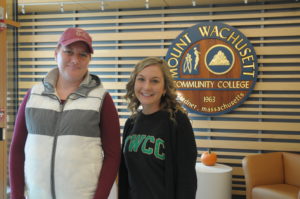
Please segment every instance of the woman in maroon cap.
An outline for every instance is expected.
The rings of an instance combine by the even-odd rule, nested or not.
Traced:
[[[10,171],[11,199],[55,199],[107,199],[116,177],[120,160],[120,128],[118,115],[111,96],[103,87],[99,78],[89,73],[88,66],[93,52],[91,36],[85,31],[78,28],[68,28],[62,35],[55,50],[55,57],[58,67],[51,70],[41,82],[30,89],[27,93],[18,111],[10,153]]]

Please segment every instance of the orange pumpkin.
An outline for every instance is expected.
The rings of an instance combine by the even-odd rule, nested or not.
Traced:
[[[210,151],[203,152],[200,159],[203,164],[207,166],[211,166],[215,165],[216,161],[217,161],[217,157],[216,153],[212,152],[209,150]]]

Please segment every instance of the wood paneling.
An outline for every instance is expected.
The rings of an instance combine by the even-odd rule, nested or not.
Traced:
[[[6,70],[6,58],[7,60],[6,54],[7,56],[6,49],[6,30],[2,30],[4,31],[0,31],[0,44],[1,42],[0,49],[0,89],[0,111],[4,111],[6,115]],[[6,126],[6,120],[4,119],[0,119],[0,128],[5,128]]]
[[[6,141],[0,141],[0,173],[0,198],[5,199],[6,197],[6,186],[7,180],[6,175],[7,177],[6,170],[7,167],[6,162],[6,145]]]
[[[92,56],[99,57],[137,57],[154,56],[158,56],[166,54],[167,50],[168,49],[126,49],[122,50],[116,49],[118,50],[95,50],[94,55]],[[281,46],[280,48],[276,47],[255,47],[256,54],[259,55],[300,55],[300,47],[298,46]],[[53,58],[53,51],[42,51],[36,50],[34,51],[23,51],[19,53],[20,58]],[[37,40],[41,41],[45,40],[46,37],[41,37],[40,39],[37,35],[36,38]],[[142,35],[145,36],[153,34],[158,34],[154,32],[150,33],[144,34]],[[141,34],[130,34],[133,39],[135,35],[137,37]],[[29,38],[19,38],[22,39],[26,40]],[[119,40],[123,37],[121,37],[117,40]],[[159,35],[162,36],[164,35]],[[154,37],[153,35],[152,38]]]
[[[89,1],[85,3],[81,3],[84,1],[64,0],[49,0],[45,1],[35,0],[19,0],[19,12],[21,12],[22,5],[25,5],[26,9],[26,12],[55,12],[60,10],[60,3],[64,2],[64,11],[83,10],[90,10],[99,9],[100,11],[100,6],[99,1]],[[116,9],[131,9],[135,8],[144,9],[145,7],[145,2],[140,0],[108,0],[104,2],[104,8],[107,10]],[[191,0],[153,0],[149,1],[150,8],[157,7],[164,7],[185,6],[191,6],[192,4]],[[206,6],[212,4],[235,4],[233,3],[241,4],[245,4],[240,0],[195,0],[196,5]],[[248,3],[256,3],[280,1],[282,0],[248,0]]]
[[[6,128],[6,116],[7,112],[6,103],[7,81],[6,83],[7,77],[7,48],[6,50],[7,46],[6,44],[7,40],[7,30],[5,29],[1,31],[0,32],[0,85],[0,111],[4,111],[4,117],[0,118],[0,131],[1,129],[0,136],[0,198],[6,199],[6,185],[7,181],[6,176],[6,167],[7,169],[6,162],[7,164],[6,157],[6,141],[3,140],[3,135],[5,131],[4,128]],[[6,2],[5,0],[0,2],[0,6],[4,9],[3,11],[5,14],[6,10]]]

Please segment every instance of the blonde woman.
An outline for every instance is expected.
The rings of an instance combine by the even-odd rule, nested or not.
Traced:
[[[122,154],[119,179],[119,199],[194,199],[197,186],[195,167],[197,155],[197,151],[192,127],[185,110],[181,106],[177,99],[176,91],[172,77],[167,64],[162,58],[150,57],[141,61],[136,65],[128,83],[126,87],[127,91],[125,97],[128,101],[128,107],[133,114],[126,121],[123,133]]]

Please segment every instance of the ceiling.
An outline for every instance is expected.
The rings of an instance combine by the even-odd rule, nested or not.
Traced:
[[[89,10],[93,10],[102,9],[106,10],[117,9],[122,9],[145,8],[148,1],[149,8],[160,7],[165,7],[188,6],[192,6],[196,4],[197,6],[201,6],[212,4],[228,4],[237,3],[248,4],[261,2],[276,1],[284,1],[282,0],[18,0],[19,7],[18,9],[21,14],[23,6],[23,12],[29,13],[32,12],[53,12],[60,11]]]

